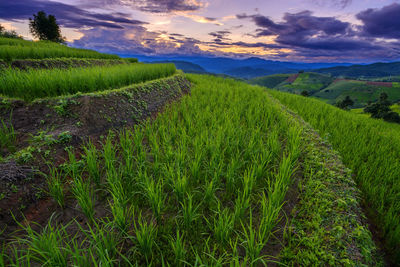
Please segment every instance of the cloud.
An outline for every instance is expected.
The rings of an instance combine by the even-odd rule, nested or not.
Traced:
[[[321,5],[321,6],[328,5],[332,7],[338,7],[342,9],[343,9],[352,4],[352,0],[312,0],[310,1],[314,4]]]
[[[225,30],[221,30],[223,31],[210,32],[209,35],[213,37],[215,37],[214,41],[219,41],[219,42],[223,40],[230,40],[230,38],[225,37],[230,34],[231,34],[231,31]]]
[[[387,59],[395,60],[400,57],[400,42],[387,42],[385,38],[400,38],[400,22],[396,20],[396,16],[400,11],[400,5],[395,4],[379,9],[369,9],[358,14],[357,18],[361,20],[365,25],[359,26],[344,22],[334,17],[319,17],[315,16],[309,11],[305,11],[297,13],[285,13],[281,22],[276,22],[265,16],[259,14],[253,15],[241,14],[237,15],[237,19],[250,19],[258,27],[251,36],[256,38],[266,36],[270,36],[274,38],[275,44],[271,46],[269,43],[265,48],[281,47],[283,49],[288,49],[292,51],[291,56],[303,60],[311,59],[315,61],[318,60],[334,61],[343,60],[367,60]],[[263,43],[250,44],[260,48]],[[384,39],[375,39],[370,37],[384,37]],[[243,43],[242,46],[250,45]]]
[[[23,0],[13,0],[11,1],[0,1],[0,18],[8,20],[26,20],[34,14],[42,10],[49,14],[55,15],[60,25],[71,28],[96,27],[102,27],[118,29],[122,29],[128,25],[142,25],[147,23],[141,21],[130,19],[128,15],[123,13],[115,13],[107,14],[95,13],[84,10],[74,6],[58,2],[43,1],[37,0],[31,0],[27,1]]]
[[[196,11],[206,6],[205,0],[83,0],[86,6],[91,7],[106,6],[110,6],[114,5],[119,6],[123,5],[127,6],[132,7],[141,11],[153,13],[164,13],[183,12],[187,12]]]
[[[115,53],[123,55],[127,55],[144,54],[149,55],[172,54],[181,54],[186,55],[206,53],[198,48],[198,44],[202,42],[195,39],[186,37],[180,34],[173,34],[169,35],[163,32],[156,32],[148,31],[144,26],[132,26],[126,29],[117,29],[95,28],[81,31],[85,35],[80,39],[74,41],[71,46],[95,50],[107,53]]]
[[[143,11],[155,13],[168,13],[178,11],[195,11],[201,8],[205,5],[204,2],[196,0],[133,0],[129,1],[122,1],[124,2],[131,3],[136,6]]]
[[[396,39],[400,38],[400,22],[399,18],[400,10],[400,4],[394,3],[379,9],[368,9],[357,14],[356,17],[363,22],[362,33],[367,36],[375,37],[392,38]]]
[[[353,50],[365,47],[370,47],[367,42],[361,41],[351,40],[352,30],[350,23],[343,22],[333,17],[317,17],[312,15],[312,12],[306,11],[296,13],[285,13],[282,23],[276,23],[269,18],[261,15],[251,15],[241,14],[237,16],[240,19],[250,18],[259,27],[256,31],[255,37],[268,36],[276,36],[275,42],[285,45],[288,45],[294,47],[300,47],[313,49],[336,50]]]

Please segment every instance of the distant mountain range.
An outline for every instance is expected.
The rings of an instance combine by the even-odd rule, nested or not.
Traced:
[[[133,57],[137,58],[142,62],[168,62],[175,63],[178,69],[181,69],[186,72],[223,74],[239,78],[250,79],[256,77],[280,73],[295,73],[301,70],[310,70],[340,66],[349,66],[353,64],[349,63],[303,63],[287,62],[266,60],[255,57],[244,59],[238,59],[218,57],[173,56],[167,57],[132,55],[120,55],[123,57]]]
[[[308,63],[288,62],[267,60],[255,57],[244,59],[238,59],[219,57],[187,56],[152,56],[130,55],[120,55],[122,56],[138,58],[142,62],[170,62],[175,64],[177,68],[189,73],[205,73],[225,75],[243,79],[250,79],[274,74],[287,73],[285,74],[297,73],[301,70],[315,72],[330,75],[334,77],[357,78],[368,78],[387,77],[400,75],[400,62],[386,63],[363,64],[355,65],[351,63]]]

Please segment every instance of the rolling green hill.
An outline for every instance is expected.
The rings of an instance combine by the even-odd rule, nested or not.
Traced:
[[[263,86],[285,92],[299,94],[303,91],[307,91],[310,95],[330,104],[333,104],[349,95],[355,103],[353,107],[364,107],[369,101],[374,102],[378,100],[380,94],[384,92],[388,94],[389,100],[395,102],[400,100],[400,83],[396,82],[386,82],[382,83],[378,82],[342,79],[334,79],[333,77],[322,74],[309,72],[311,73],[289,74],[282,74],[272,75],[251,79],[249,83]]]
[[[249,83],[267,87],[269,88],[273,88],[285,81],[292,75],[290,74],[273,74],[275,75],[271,75],[260,77],[255,78],[250,80]]]
[[[378,100],[380,94],[383,92],[387,93],[390,101],[398,101],[400,98],[400,87],[397,83],[393,83],[391,87],[375,85],[371,85],[364,81],[348,80],[340,80],[335,82],[334,82],[324,89],[314,94],[313,96],[320,98],[326,99],[328,103],[333,104],[342,99],[346,96],[350,96],[355,103],[354,107],[362,107],[366,105],[369,101],[374,102]]]
[[[327,68],[319,69],[313,71],[320,73],[329,74],[335,77],[339,77],[358,78],[362,77],[367,78],[375,78],[380,77],[400,75],[400,62],[394,62],[392,63],[377,63],[366,65],[361,65],[343,66]]]
[[[257,78],[250,80],[250,83],[268,87],[269,88],[273,88],[281,91],[295,93],[300,93],[303,91],[307,91],[310,93],[316,92],[329,85],[333,80],[330,76],[309,72],[310,73],[290,74],[283,74],[271,75]]]

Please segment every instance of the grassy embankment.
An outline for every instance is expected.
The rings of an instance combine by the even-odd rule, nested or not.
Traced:
[[[0,78],[0,94],[4,96],[15,98],[20,98],[29,101],[40,98],[74,94],[80,92],[89,92],[100,91],[124,86],[170,76],[177,72],[173,64],[138,64],[127,64],[108,66],[82,68],[60,69],[31,69],[26,71],[22,71],[17,69],[7,69],[2,72]]]
[[[400,126],[398,125],[375,120],[349,112],[344,111],[317,100],[271,90],[271,94],[300,115],[332,143],[334,147],[341,153],[344,163],[356,173],[355,179],[363,194],[364,205],[370,218],[379,228],[387,248],[393,255],[392,259],[394,263],[400,261],[400,178]]]
[[[42,41],[36,42],[17,39],[4,38],[0,38],[0,59],[8,61],[15,59],[33,59],[56,58],[66,57],[81,58],[88,58],[111,59],[119,59],[119,56],[115,55],[105,54],[97,52],[92,50],[72,48],[67,46],[51,42]]]
[[[386,87],[382,86],[370,85],[365,81],[348,80],[338,81],[330,85],[323,90],[313,95],[313,96],[324,99],[328,99],[327,103],[334,104],[339,100],[343,100],[346,96],[350,96],[355,102],[355,107],[361,107],[367,105],[368,101],[376,102],[378,100],[381,93],[384,92],[388,94],[389,100],[394,101],[398,101],[400,98],[400,87],[397,83],[393,83],[393,87]]]

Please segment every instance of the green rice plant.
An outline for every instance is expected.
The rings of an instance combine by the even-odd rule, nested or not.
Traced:
[[[69,148],[68,149],[67,151],[68,155],[68,162],[64,165],[66,169],[67,173],[68,172],[72,179],[75,179],[79,177],[79,172],[81,165],[79,161],[77,159],[75,155],[75,151],[73,149]]]
[[[103,146],[103,156],[105,164],[105,169],[107,173],[107,176],[109,176],[108,173],[109,171],[114,172],[115,170],[116,154],[117,151],[116,151],[112,141],[114,137],[114,133],[110,131]]]
[[[165,202],[166,196],[163,191],[164,191],[164,186],[162,180],[160,180],[157,182],[149,178],[148,179],[144,186],[146,197],[156,219],[159,221],[165,208]]]
[[[55,69],[31,69],[26,71],[22,71],[18,69],[5,69],[0,77],[0,94],[11,97],[21,98],[27,101],[31,101],[38,98],[52,97],[75,94],[79,92],[85,93],[108,90],[170,76],[177,72],[173,64],[138,64],[123,64],[108,66],[97,66],[85,68]]]
[[[234,211],[234,219],[235,223],[237,223],[241,221],[244,217],[248,208],[250,207],[250,196],[246,195],[246,193],[244,192],[240,192],[240,193],[236,199],[235,198]]]
[[[15,245],[20,245],[28,247],[24,252],[28,255],[29,260],[37,262],[43,266],[68,266],[68,250],[69,250],[67,242],[68,235],[66,229],[68,225],[64,226],[60,225],[53,226],[51,222],[52,220],[52,216],[48,223],[41,231],[41,233],[34,231],[29,223],[25,226],[20,225],[26,232],[26,238],[18,238]]]
[[[16,142],[16,134],[13,126],[10,122],[9,127],[1,118],[0,135],[0,149],[6,149],[11,152],[13,152],[15,150]]]
[[[46,175],[46,179],[48,187],[48,192],[50,196],[52,196],[56,203],[62,208],[64,208],[65,204],[64,180],[62,174],[58,169],[54,167],[50,167],[50,170],[49,175]]]
[[[214,203],[215,203],[216,199],[215,192],[219,189],[214,185],[214,181],[213,180],[209,180],[211,181],[205,183],[204,188],[204,195],[203,200],[206,205],[206,207],[211,208]]]
[[[220,203],[212,224],[213,225],[210,225],[214,235],[217,241],[224,247],[230,242],[232,233],[234,229],[235,222],[234,220],[234,216],[228,208],[223,208],[225,209],[221,210]]]
[[[76,198],[81,209],[87,218],[89,222],[94,222],[94,217],[95,213],[94,208],[94,193],[92,188],[90,184],[86,181],[84,181],[82,177],[77,177],[73,180],[73,184],[71,190],[75,198]]]
[[[139,253],[143,256],[144,256],[147,262],[150,260],[153,252],[154,246],[156,246],[157,228],[152,222],[148,222],[143,218],[141,213],[139,213],[138,221],[134,223],[135,235],[135,240]]]
[[[185,229],[189,229],[192,228],[196,221],[200,216],[198,212],[199,206],[201,205],[196,206],[193,206],[193,199],[192,195],[188,194],[184,200],[180,203],[182,208],[182,219],[183,225]]]
[[[186,256],[186,251],[185,246],[184,237],[183,233],[182,236],[179,231],[178,229],[176,232],[176,238],[170,237],[170,245],[174,254],[175,258],[174,259],[174,265],[176,266],[180,266],[184,265]]]
[[[84,145],[84,150],[85,154],[83,158],[84,158],[86,167],[89,174],[90,179],[98,186],[100,185],[100,170],[98,152],[96,148],[93,143],[89,142],[85,147]]]
[[[260,256],[261,250],[265,247],[265,243],[263,238],[259,236],[259,234],[253,225],[252,213],[250,210],[249,222],[247,226],[245,226],[242,222],[242,242],[241,244],[244,248],[246,252],[246,258],[248,258],[251,266],[257,265],[259,263],[263,263],[265,266],[265,263],[262,256]]]
[[[115,235],[106,222],[101,221],[101,225],[96,223],[93,224],[93,227],[89,225],[87,230],[82,229],[82,226],[78,224],[82,232],[84,232],[87,238],[86,242],[88,243],[90,249],[89,251],[92,262],[91,265],[94,266],[115,266],[116,262],[117,262],[116,257],[119,253],[118,249],[119,243]]]
[[[178,202],[182,202],[185,196],[188,192],[189,188],[188,180],[186,174],[182,173],[179,170],[174,172],[174,175],[169,177],[169,181],[170,185],[172,188]]]

